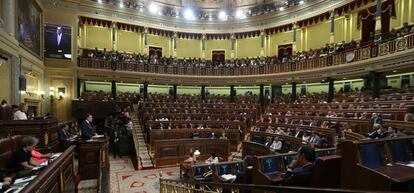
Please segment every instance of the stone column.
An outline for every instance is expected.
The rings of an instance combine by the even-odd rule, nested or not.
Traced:
[[[202,53],[201,58],[205,59],[205,55],[206,45],[206,34],[202,34],[202,38],[201,43]]]
[[[116,100],[116,94],[117,90],[116,86],[116,82],[117,81],[113,80],[111,82],[111,93],[114,100]]]
[[[297,92],[296,94],[297,87],[297,83],[296,82],[293,82],[291,83],[292,87],[291,93],[292,91],[291,96],[291,101],[295,101],[297,97]]]
[[[232,33],[231,36],[230,40],[231,42],[231,57],[232,59],[235,58],[235,54],[236,40],[234,33]]]
[[[148,83],[146,82],[143,83],[144,88],[143,91],[144,99],[147,99],[148,97]]]
[[[235,88],[234,87],[236,86],[232,85],[230,87],[230,102],[234,102],[235,100]]]
[[[330,39],[329,43],[332,44],[334,43],[334,28],[335,24],[334,26],[335,23],[334,10],[331,11],[330,20]]]
[[[297,25],[295,22],[293,25],[293,35],[292,39],[293,37],[292,41],[293,40],[292,47],[292,51],[293,53],[291,54],[296,55],[297,47],[296,43],[297,41],[297,36],[296,38],[297,34]]]
[[[76,92],[77,98],[80,98],[81,94],[81,81],[78,77],[77,80],[76,85],[77,85],[76,89],[77,93]]]
[[[173,55],[172,53],[173,57],[175,57],[177,56],[176,48],[177,50],[177,41],[176,43],[177,36],[177,32],[174,32],[174,35],[170,38],[172,38],[172,42],[173,46],[172,45],[173,49]]]
[[[328,91],[327,102],[330,103],[333,101],[334,97],[334,89],[335,91],[334,83],[334,79],[328,78]]]
[[[382,30],[381,18],[382,4],[382,0],[376,0],[376,7],[375,24],[375,41],[377,41],[381,40],[382,36],[381,30]]]
[[[201,87],[201,99],[204,100],[206,99],[206,87],[207,86],[203,85]]]
[[[177,98],[177,85],[173,85],[173,94],[172,92],[173,96],[173,101],[175,102]]]
[[[3,16],[4,21],[3,26],[5,30],[10,36],[14,37],[15,35],[15,30],[16,28],[15,23],[17,23],[16,16],[15,17],[16,2],[18,1],[12,0],[3,0],[2,3],[2,11],[4,15]]]
[[[261,48],[260,52],[260,56],[265,56],[265,48],[264,50],[265,46],[265,38],[266,38],[265,34],[264,29],[261,29],[260,38],[260,48]]]

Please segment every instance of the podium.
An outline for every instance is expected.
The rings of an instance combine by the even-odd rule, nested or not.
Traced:
[[[78,142],[79,148],[79,173],[81,180],[92,179],[98,179],[97,188],[98,193],[104,193],[109,192],[109,163],[108,152],[109,138],[105,136],[104,138],[94,139],[91,141],[85,141],[83,140]]]

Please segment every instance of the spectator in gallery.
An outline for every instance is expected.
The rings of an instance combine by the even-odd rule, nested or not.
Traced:
[[[26,114],[28,109],[28,105],[25,103],[21,103],[18,110],[14,113],[14,120],[27,120],[27,116]]]

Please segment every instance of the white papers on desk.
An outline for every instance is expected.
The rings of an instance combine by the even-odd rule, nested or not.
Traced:
[[[55,158],[59,157],[62,153],[54,153],[51,157],[51,158]]]
[[[15,180],[14,184],[18,184],[31,181],[32,180],[37,176],[35,175],[31,176],[22,178],[19,178]]]
[[[103,135],[96,135],[91,138],[103,138],[105,136]]]
[[[48,160],[47,160],[43,162],[39,165],[42,166],[47,166],[48,164]]]
[[[10,188],[4,193],[16,193],[20,192],[23,188]]]
[[[405,163],[397,162],[397,164],[409,167],[414,168],[414,161],[412,161],[407,163],[403,162]]]
[[[224,174],[226,175],[221,175],[222,178],[226,181],[232,180],[236,179],[236,175],[228,174]]]

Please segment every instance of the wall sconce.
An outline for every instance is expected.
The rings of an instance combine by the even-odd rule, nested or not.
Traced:
[[[58,95],[58,99],[59,101],[63,99],[64,97],[64,93],[63,92],[59,92]]]
[[[55,93],[54,92],[55,87],[54,89],[54,87],[50,87],[49,90],[50,90],[49,94],[52,98],[53,97]]]
[[[38,91],[38,93],[42,99],[46,99],[45,98],[44,94],[45,96],[45,91],[41,90],[42,91]]]

